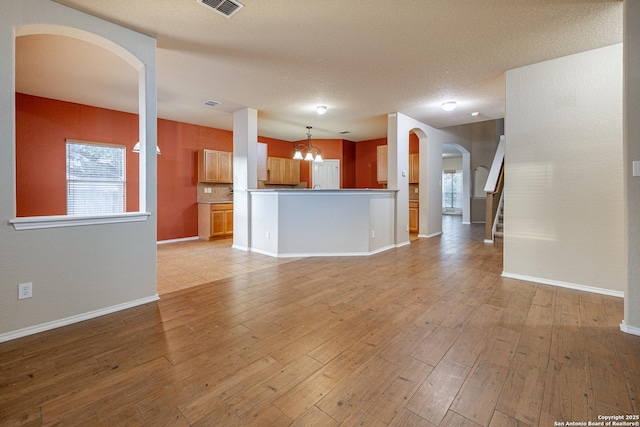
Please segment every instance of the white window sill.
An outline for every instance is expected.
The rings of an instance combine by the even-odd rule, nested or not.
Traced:
[[[10,220],[9,223],[13,225],[16,231],[66,227],[107,224],[146,221],[151,214],[148,212],[126,212],[128,213],[84,216],[64,216],[66,215],[54,216],[23,217]]]

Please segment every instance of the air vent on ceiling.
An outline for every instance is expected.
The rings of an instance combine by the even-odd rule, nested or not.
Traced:
[[[339,134],[346,135],[344,134],[348,134],[351,132],[347,130],[344,131],[339,131]]]
[[[204,106],[205,105],[209,106],[214,107],[221,104],[222,103],[212,100],[208,100],[204,102]]]
[[[195,0],[199,3],[213,10],[218,13],[223,15],[228,18],[235,14],[235,13],[241,9],[244,5],[236,1],[228,0]]]

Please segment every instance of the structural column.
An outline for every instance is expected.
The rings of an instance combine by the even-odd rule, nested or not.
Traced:
[[[250,237],[250,197],[247,190],[257,188],[257,109],[246,108],[233,113],[233,156],[234,224],[233,247],[238,249],[249,250],[251,246]]]

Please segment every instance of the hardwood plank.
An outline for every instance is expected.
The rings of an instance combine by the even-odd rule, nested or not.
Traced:
[[[391,377],[397,376],[398,369],[396,365],[381,357],[373,357],[363,364],[359,368],[344,379],[315,405],[337,422],[342,422],[351,416],[353,412],[359,410],[364,414],[382,394],[387,387]]]
[[[448,411],[445,418],[440,425],[440,427],[479,427],[480,425],[452,411]]]
[[[411,356],[432,366],[436,366],[442,358],[449,350],[453,344],[459,337],[462,333],[460,329],[452,329],[442,326],[438,326],[431,334],[427,335],[423,341],[416,348],[411,355]]]
[[[407,404],[407,409],[434,424],[439,425],[443,420],[450,406],[468,375],[470,371],[469,367],[454,361],[444,359],[436,366],[412,397]]]
[[[336,427],[340,424],[338,422],[319,409],[315,405],[312,408],[294,422],[291,426],[294,427]]]
[[[485,330],[481,330],[476,328],[464,328],[461,334],[445,355],[443,359],[460,363],[469,367],[474,365],[476,360],[486,345],[488,334]]]
[[[489,427],[531,427],[530,425],[523,422],[507,415],[499,411],[494,411],[493,416],[489,425]],[[548,424],[541,424],[544,425],[553,425],[553,422],[549,422]],[[571,419],[570,417],[566,419]]]
[[[452,410],[481,425],[488,425],[508,374],[509,372],[508,368],[489,362],[480,361],[473,369],[466,380],[451,406]]]
[[[385,425],[391,422],[391,421],[407,403],[427,377],[433,370],[432,366],[415,359],[411,359],[409,363],[389,385],[389,386],[375,403],[367,413]]]
[[[434,424],[430,423],[417,415],[408,410],[404,407],[398,414],[391,422],[388,427],[436,427]]]
[[[435,426],[419,414],[445,425],[522,426],[551,425],[558,420],[595,420],[600,413],[639,413],[640,338],[618,331],[623,309],[622,299],[502,278],[502,246],[484,244],[482,226],[452,226],[453,218],[444,218],[445,233],[437,238],[413,240],[412,244],[368,257],[277,259],[230,249],[231,240],[177,243],[158,247],[158,283],[171,279],[180,284],[180,274],[203,283],[162,295],[160,301],[6,343],[0,343],[0,425],[224,426],[245,425],[352,425],[367,426],[398,425]]]
[[[304,356],[279,370],[262,382],[225,402],[242,420],[249,421],[254,415],[254,408],[259,405],[265,402],[269,402],[284,394],[300,382],[321,368],[323,365],[308,356]]]

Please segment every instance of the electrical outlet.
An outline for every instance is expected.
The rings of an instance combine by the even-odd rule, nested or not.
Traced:
[[[374,238],[375,238],[375,230],[372,230],[371,233],[371,237]]]
[[[266,239],[270,239],[270,232],[268,231],[266,231]]]
[[[30,282],[28,283],[23,283],[18,285],[18,300],[22,299],[31,298],[32,296],[32,283]]]

